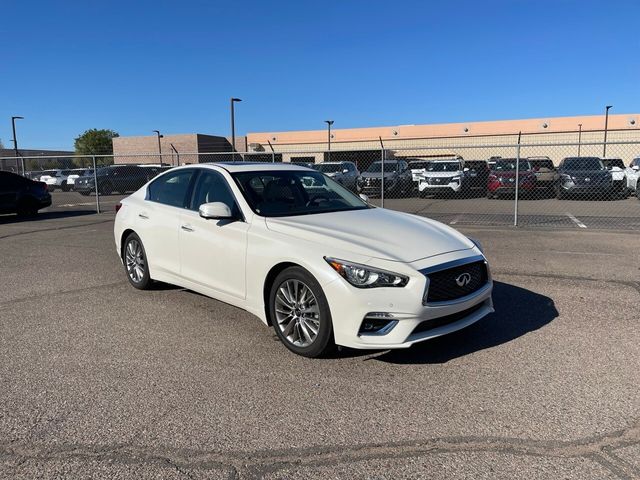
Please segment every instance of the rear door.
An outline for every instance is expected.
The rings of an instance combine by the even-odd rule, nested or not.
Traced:
[[[146,199],[137,207],[135,214],[138,232],[144,244],[152,276],[154,271],[159,271],[179,276],[180,268],[180,215],[187,205],[195,169],[190,168],[173,171],[154,180],[147,188]]]
[[[24,179],[18,175],[8,172],[0,171],[0,211],[7,213],[14,212],[17,206],[17,200],[18,194],[22,188],[23,182]]]

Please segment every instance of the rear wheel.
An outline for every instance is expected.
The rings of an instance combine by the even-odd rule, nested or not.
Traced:
[[[269,311],[272,324],[277,335],[286,347],[294,353],[307,357],[318,357],[328,353],[333,350],[334,346],[331,316],[327,300],[321,287],[314,277],[301,267],[290,267],[279,274],[272,284],[269,297]]]
[[[150,288],[152,281],[149,274],[147,258],[143,245],[137,234],[132,233],[125,239],[124,247],[122,252],[124,265],[128,280],[135,288],[143,290]]]
[[[18,204],[17,208],[17,212],[18,216],[26,217],[30,216],[34,216],[37,214],[38,210],[36,203],[33,199],[26,198],[28,199],[22,199]]]
[[[107,195],[111,195],[113,189],[112,185],[109,182],[103,183],[99,189],[100,194]]]

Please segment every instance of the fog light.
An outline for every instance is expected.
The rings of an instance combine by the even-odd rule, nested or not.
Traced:
[[[359,332],[359,335],[385,335],[391,331],[396,325],[398,321],[394,319],[392,314],[384,312],[370,312],[365,317],[362,322]]]

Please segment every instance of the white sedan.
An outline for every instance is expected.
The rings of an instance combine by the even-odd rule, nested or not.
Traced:
[[[447,226],[422,217],[374,207],[318,171],[293,165],[238,162],[181,166],[160,175],[120,203],[114,226],[116,248],[131,284],[138,289],[150,288],[155,280],[178,285],[245,309],[270,325],[287,348],[300,355],[315,357],[325,354],[336,345],[362,349],[402,348],[464,328],[493,311],[491,273],[479,244]]]

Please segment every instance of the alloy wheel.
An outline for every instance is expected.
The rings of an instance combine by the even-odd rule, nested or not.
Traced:
[[[320,329],[320,313],[317,299],[309,287],[301,281],[296,279],[290,279],[283,282],[278,288],[275,298],[275,310],[277,325],[285,338],[293,345],[297,347],[308,347],[314,342]]]
[[[141,282],[144,276],[145,261],[142,247],[139,241],[135,239],[131,239],[127,244],[125,259],[127,272],[131,280],[136,283]]]

